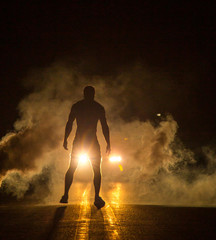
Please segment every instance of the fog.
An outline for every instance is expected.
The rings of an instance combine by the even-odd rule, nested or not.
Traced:
[[[216,205],[216,192],[214,184],[216,179],[216,156],[214,150],[207,146],[203,146],[202,155],[205,160],[205,165],[200,165],[193,152],[182,143],[178,136],[178,125],[171,112],[167,113],[167,102],[169,102],[169,110],[178,105],[180,93],[175,87],[169,77],[148,71],[144,66],[136,65],[118,74],[107,76],[86,75],[76,68],[60,63],[56,63],[45,69],[35,69],[29,72],[23,81],[25,86],[30,92],[18,105],[20,116],[14,124],[14,131],[3,137],[0,143],[0,167],[1,185],[0,192],[3,199],[32,199],[40,201],[60,197],[63,192],[64,175],[68,166],[71,148],[67,151],[63,149],[64,129],[72,104],[81,99],[85,85],[91,85],[95,87],[96,93],[95,99],[105,107],[107,119],[110,129],[112,154],[122,155],[122,172],[117,165],[109,163],[105,151],[106,145],[102,133],[100,125],[98,125],[98,138],[101,146],[102,156],[102,179],[104,191],[115,189],[115,183],[121,183],[128,187],[127,203],[196,205]],[[91,170],[83,168],[85,170],[78,169],[75,177],[77,181],[83,182],[91,180],[92,176]],[[75,122],[69,140],[69,146],[71,146],[76,128]],[[161,116],[156,115],[161,112]],[[146,113],[150,113],[148,117]]]

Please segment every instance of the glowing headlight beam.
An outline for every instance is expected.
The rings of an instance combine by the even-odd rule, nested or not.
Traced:
[[[120,163],[122,159],[121,156],[111,156],[109,159],[110,162],[113,162]],[[120,164],[118,164],[120,171],[123,171],[123,166]]]
[[[121,162],[122,159],[121,156],[112,156],[109,158],[110,162]]]
[[[86,164],[88,160],[88,158],[87,154],[81,154],[79,157],[79,163],[84,164]]]

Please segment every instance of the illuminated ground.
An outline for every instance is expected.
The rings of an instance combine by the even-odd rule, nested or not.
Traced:
[[[149,205],[135,205],[119,204],[119,191],[120,185],[116,184],[115,191],[104,193],[104,198],[107,202],[106,207],[100,210],[96,209],[93,204],[92,191],[92,185],[89,183],[84,183],[76,186],[76,195],[80,197],[80,204],[76,203],[71,200],[69,204],[63,205],[57,204],[35,205],[10,205],[0,207],[0,239],[6,240],[11,239],[36,239],[40,240],[45,239],[127,239],[159,239],[216,239],[216,231],[215,224],[216,208],[200,208],[178,207],[153,206]]]

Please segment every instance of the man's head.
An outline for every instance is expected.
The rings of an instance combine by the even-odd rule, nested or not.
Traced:
[[[90,86],[86,86],[84,89],[84,99],[89,101],[93,101],[94,99],[95,94],[95,90],[94,87]]]

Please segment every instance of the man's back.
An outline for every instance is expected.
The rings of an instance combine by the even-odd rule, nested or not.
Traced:
[[[92,137],[96,137],[97,126],[98,120],[102,118],[105,114],[105,112],[103,106],[98,103],[99,102],[93,101],[81,100],[73,105],[71,111],[74,116],[76,120],[77,124],[76,138],[82,137],[88,137],[86,138]]]
[[[110,153],[110,143],[109,128],[106,120],[104,107],[94,100],[95,91],[92,86],[88,86],[84,88],[84,99],[76,103],[72,106],[71,111],[69,115],[68,121],[65,128],[65,136],[63,146],[67,151],[67,139],[72,129],[73,122],[76,118],[77,126],[76,135],[74,140],[74,144],[77,145],[84,143],[85,144],[98,143],[96,135],[97,127],[98,120],[100,120],[101,125],[103,134],[107,143],[106,153]]]

